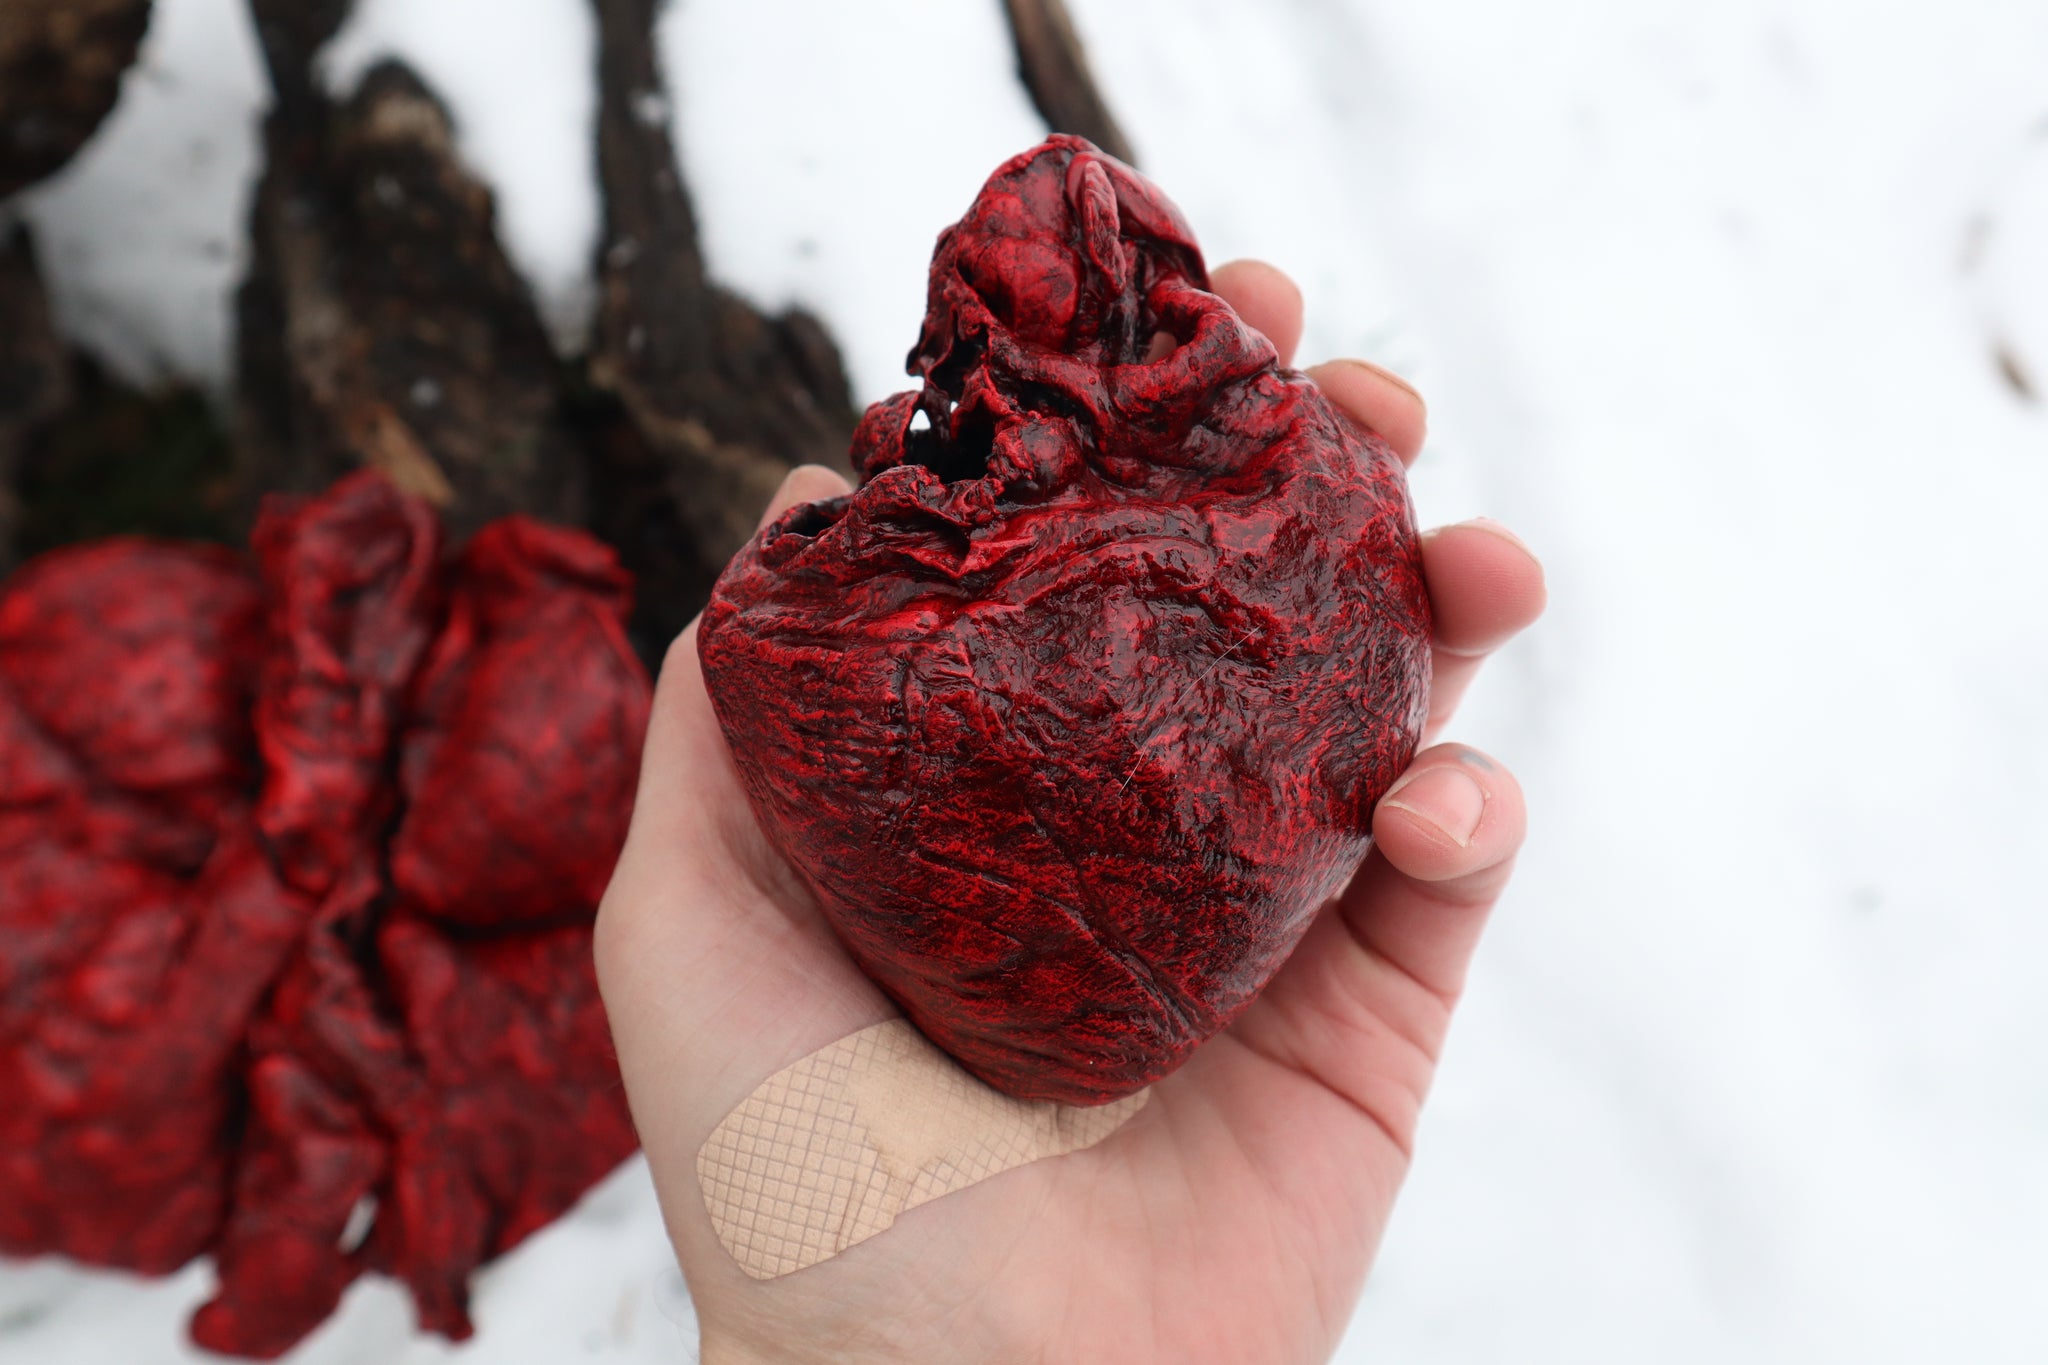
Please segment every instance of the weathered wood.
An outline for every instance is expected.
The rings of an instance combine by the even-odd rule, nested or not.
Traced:
[[[1052,131],[1083,136],[1107,153],[1129,164],[1136,165],[1135,154],[1094,81],[1082,43],[1062,0],[1004,0],[1022,79],[1034,103]]]
[[[587,469],[560,409],[561,369],[529,291],[497,242],[492,194],[457,161],[447,111],[410,71],[388,62],[372,70],[346,105],[332,107],[304,82],[275,108],[266,126],[267,167],[252,208],[252,269],[239,297],[240,441],[250,486],[311,491],[360,466],[380,468],[401,488],[441,506],[457,537],[507,513],[524,512],[576,524],[587,510]],[[303,41],[272,45],[271,58],[311,59]]]
[[[277,104],[292,107],[295,111],[323,99],[314,74],[315,59],[321,48],[335,35],[353,7],[354,0],[249,0],[249,9]]]
[[[224,436],[210,402],[194,388],[172,385],[144,392],[125,385],[68,345],[56,332],[37,272],[33,243],[25,227],[0,235],[0,577],[24,559],[61,544],[113,534],[146,534],[196,539],[227,539],[232,533],[231,463]]]
[[[599,164],[606,224],[598,267],[600,302],[589,368],[594,398],[608,394],[622,419],[592,447],[599,466],[593,527],[619,549],[642,583],[636,629],[645,643],[669,638],[701,607],[718,572],[753,530],[759,511],[790,466],[809,461],[844,467],[855,414],[837,350],[820,323],[800,310],[768,317],[708,278],[689,195],[678,168],[668,99],[657,61],[654,26],[661,0],[593,0],[599,27]]]
[[[605,201],[599,304],[590,356],[566,363],[555,355],[528,290],[498,244],[490,192],[458,163],[446,110],[412,74],[390,63],[371,72],[353,98],[336,103],[313,76],[317,54],[346,17],[350,0],[249,0],[275,95],[264,129],[266,165],[250,209],[250,267],[238,296],[238,379],[232,461],[204,403],[192,394],[135,395],[76,359],[50,334],[24,239],[9,240],[0,274],[0,400],[0,482],[33,486],[42,525],[57,537],[146,527],[174,534],[239,535],[262,492],[314,490],[357,467],[372,466],[443,507],[456,536],[512,511],[588,526],[615,545],[640,582],[635,640],[653,658],[694,613],[785,470],[802,461],[844,465],[855,414],[837,349],[819,322],[798,310],[769,317],[709,279],[676,153],[652,35],[659,0],[594,0],[602,34],[598,150]],[[117,475],[141,500],[90,497],[93,480]],[[35,471],[16,468],[30,426],[39,431]],[[31,353],[45,378],[26,383]]]
[[[87,356],[72,353],[72,402],[25,441],[15,479],[22,511],[15,549],[24,558],[61,545],[116,535],[139,535],[238,544],[244,537],[239,517],[241,501],[226,435],[209,397],[189,386],[177,385],[138,391],[105,372]]]
[[[150,18],[150,0],[0,0],[0,198],[59,169],[91,135],[116,102],[123,74],[133,62]]]
[[[0,577],[13,568],[22,509],[14,490],[23,448],[36,430],[63,409],[69,399],[69,367],[65,352],[52,327],[48,306],[37,270],[33,243],[25,226],[0,235]]]

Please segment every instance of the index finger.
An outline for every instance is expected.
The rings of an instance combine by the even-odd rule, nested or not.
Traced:
[[[1394,373],[1365,360],[1345,357],[1312,367],[1305,372],[1318,383],[1325,395],[1351,418],[1385,439],[1405,466],[1412,465],[1423,445],[1427,427],[1427,409],[1418,389]]]

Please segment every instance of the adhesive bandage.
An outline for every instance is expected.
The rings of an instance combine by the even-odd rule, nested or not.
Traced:
[[[1101,1106],[1085,1108],[1011,1099],[972,1076],[900,1017],[863,1029],[800,1060],[769,1078],[722,1120],[697,1155],[699,1181],[716,1235],[746,1273],[757,1280],[777,1277],[823,1261],[888,1228],[903,1211],[1030,1162],[1087,1148],[1107,1138],[1143,1106],[1147,1091]]]

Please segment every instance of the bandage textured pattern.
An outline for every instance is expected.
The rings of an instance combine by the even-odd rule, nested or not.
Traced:
[[[863,1029],[789,1066],[766,1081],[719,1124],[696,1158],[700,1184],[716,1235],[747,1274],[758,1279],[778,1277],[821,1262],[889,1228],[904,1211],[1030,1162],[1091,1147],[1111,1135],[1143,1106],[1147,1091],[1108,1105],[1083,1108],[1013,1099],[969,1075],[905,1021],[897,1018]]]

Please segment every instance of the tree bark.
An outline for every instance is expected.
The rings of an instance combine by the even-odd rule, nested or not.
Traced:
[[[790,466],[809,461],[844,467],[855,415],[837,349],[819,322],[801,310],[768,317],[709,279],[670,130],[671,110],[657,62],[654,31],[660,0],[593,0],[599,28],[599,168],[605,203],[604,235],[598,266],[600,301],[589,371],[595,392],[616,402],[620,419],[596,447],[601,466],[594,530],[620,549],[643,583],[636,630],[645,642],[667,641],[704,605],[711,584],[735,550],[752,534],[757,515]]]
[[[1004,0],[1022,79],[1034,103],[1052,131],[1082,136],[1126,164],[1136,165],[1135,154],[1095,84],[1082,43],[1062,0]]]
[[[266,125],[267,166],[252,211],[253,263],[239,299],[241,443],[251,488],[313,491],[360,466],[379,468],[401,489],[437,505],[458,538],[509,512],[523,512],[575,524],[588,512],[588,470],[560,408],[562,371],[530,293],[497,242],[493,196],[457,161],[447,112],[412,73],[391,62],[373,69],[347,104],[331,106],[303,75],[318,30],[272,28],[265,37],[281,97]]]
[[[37,270],[33,243],[25,226],[0,236],[0,578],[13,569],[22,508],[14,490],[24,447],[37,428],[60,412],[69,401],[69,366],[64,347],[55,334]]]
[[[249,0],[249,8],[277,105],[299,115],[325,100],[314,77],[314,63],[320,49],[337,33],[353,6],[354,0]]]
[[[150,18],[150,0],[0,0],[0,199],[62,167],[89,138],[116,102],[123,74],[134,61]]]

